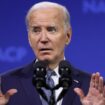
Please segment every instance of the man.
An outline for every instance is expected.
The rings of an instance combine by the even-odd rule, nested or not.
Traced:
[[[47,60],[49,63],[49,68],[53,69],[57,74],[56,80],[58,84],[58,78],[59,80],[58,66],[60,62],[61,61],[65,59],[64,52],[66,44],[67,45],[70,43],[71,39],[72,30],[69,18],[69,14],[67,10],[64,6],[54,3],[50,2],[42,2],[34,5],[29,11],[26,17],[26,22],[27,26],[29,43],[33,50],[36,56],[37,60],[32,63],[26,67],[15,70],[7,74],[5,74],[1,76],[1,84],[0,101],[0,105],[45,105],[42,101],[42,99],[32,84],[32,80],[33,72],[32,68],[34,63],[38,61],[42,61]],[[56,104],[59,105],[105,105],[105,87],[103,81],[103,79],[98,72],[92,75],[91,77],[87,74],[80,71],[72,67],[73,74],[72,75],[72,79],[75,81],[70,88],[66,94],[63,99],[62,99]],[[58,96],[60,91],[56,91],[55,95],[57,95]]]

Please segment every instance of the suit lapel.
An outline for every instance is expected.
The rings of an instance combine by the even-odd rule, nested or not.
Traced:
[[[39,94],[38,93],[32,83],[33,69],[32,71],[33,66],[32,65],[34,64],[31,64],[31,65],[25,68],[22,72],[22,78],[20,80],[24,89],[27,96],[30,102],[30,105],[42,105]]]

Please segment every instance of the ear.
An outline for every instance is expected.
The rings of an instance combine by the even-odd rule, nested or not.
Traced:
[[[70,26],[67,30],[66,35],[66,43],[64,44],[68,45],[71,41],[72,32],[72,28]]]

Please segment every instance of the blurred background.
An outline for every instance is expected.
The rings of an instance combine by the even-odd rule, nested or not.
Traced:
[[[61,4],[67,7],[70,12],[71,18],[72,30],[73,28],[72,40],[70,44],[66,49],[66,58],[70,61],[73,66],[86,72],[91,73],[98,71],[105,77],[105,0],[55,0],[47,0],[49,1],[56,2]],[[0,0],[0,73],[1,73],[14,69],[21,67],[31,62],[35,59],[35,57],[28,43],[28,39],[27,34],[25,23],[25,16],[28,10],[31,6],[37,2],[43,1],[41,0]]]

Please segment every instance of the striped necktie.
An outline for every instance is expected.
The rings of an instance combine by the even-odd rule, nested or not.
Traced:
[[[47,70],[46,79],[46,84],[51,88],[55,87],[54,86],[54,82],[52,78],[52,76],[56,75],[56,73],[52,70],[48,69],[50,70]],[[42,88],[42,89],[46,95],[48,99],[49,102],[51,99],[52,99],[53,102],[54,100],[54,93],[53,96],[51,90],[48,90],[44,88]],[[46,102],[42,97],[42,105],[49,105],[48,102]],[[53,98],[51,98],[52,96]]]

